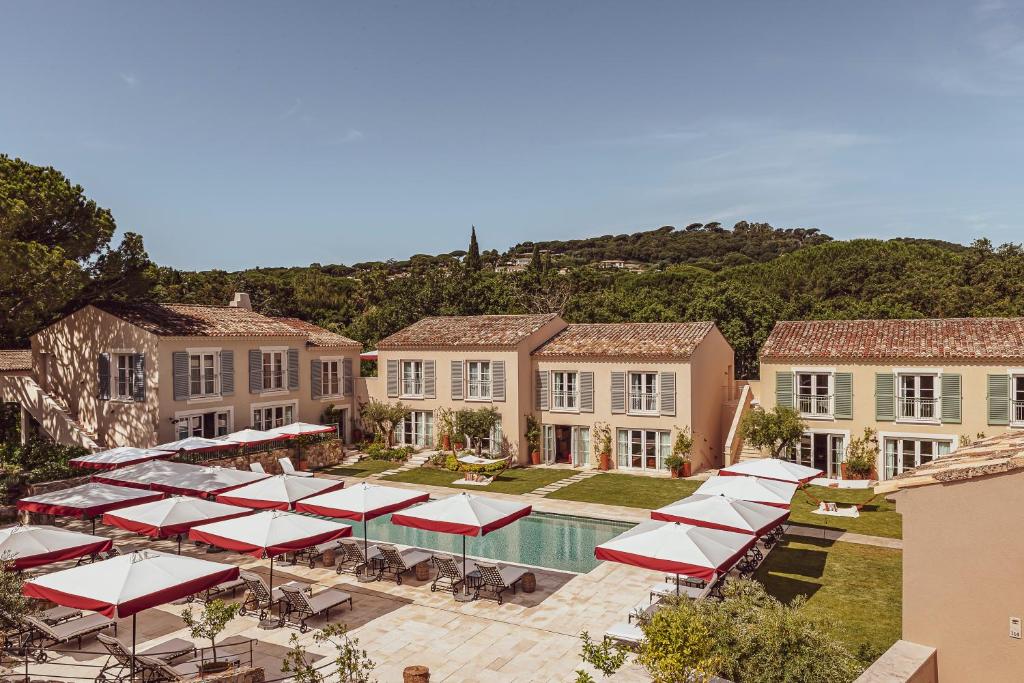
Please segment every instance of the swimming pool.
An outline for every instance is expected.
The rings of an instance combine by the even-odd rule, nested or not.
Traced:
[[[470,556],[574,572],[586,573],[600,564],[594,557],[594,547],[632,528],[633,523],[547,513],[534,512],[529,516],[482,537],[467,537],[466,550]],[[368,522],[369,539],[447,552],[460,556],[462,551],[462,537],[452,534],[444,534],[395,525],[390,522],[390,514]],[[361,524],[353,523],[354,537],[362,535]]]

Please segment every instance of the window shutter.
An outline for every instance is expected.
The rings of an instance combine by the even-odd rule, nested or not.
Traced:
[[[613,371],[611,374],[611,413],[616,414],[620,414],[625,413],[626,403],[626,379],[624,371]]]
[[[894,421],[896,417],[895,384],[895,376],[891,373],[876,373],[875,386],[876,420],[885,421]]]
[[[221,396],[230,396],[234,394],[234,356],[233,351],[228,350],[220,352]]]
[[[852,419],[853,415],[852,392],[852,373],[841,373],[837,372],[834,376],[834,395],[833,414],[836,419]]]
[[[399,381],[398,377],[399,367],[399,361],[394,359],[389,359],[387,362],[387,396],[391,398],[398,397],[399,395]]]
[[[944,373],[940,379],[941,403],[941,419],[942,423],[959,424],[962,420],[962,380],[960,374],[948,374]]]
[[[145,401],[145,354],[136,354],[133,358],[133,368],[135,383],[133,400],[137,402],[141,402]]]
[[[189,358],[187,352],[172,352],[173,379],[173,391],[174,401],[188,400],[190,391],[189,382]]]
[[[97,397],[101,400],[110,400],[111,370],[111,361],[109,353],[101,353],[98,357],[98,365],[97,380],[98,384]]]
[[[322,397],[322,387],[323,365],[323,361],[318,358],[311,359],[311,370],[310,374],[311,380],[311,398],[316,401]]]
[[[249,387],[250,393],[256,394],[261,393],[263,381],[262,370],[262,355],[260,350],[252,348],[249,352]]]
[[[462,400],[464,396],[464,383],[463,376],[464,366],[462,360],[452,360],[450,364],[451,374],[451,396],[453,400]]]
[[[662,372],[660,375],[660,414],[663,416],[676,416],[676,372]]]
[[[547,410],[549,398],[548,385],[548,371],[536,370],[535,395],[535,402],[537,410]]]
[[[491,362],[492,392],[492,400],[497,401],[506,401],[506,385],[505,362],[501,360]]]
[[[783,372],[781,371],[776,373],[776,405],[791,408],[795,408],[794,393],[794,376],[792,372]]]
[[[343,396],[350,397],[353,393],[353,358],[344,358],[342,362],[342,380]]]
[[[589,371],[579,373],[580,400],[579,402],[580,412],[585,413],[594,413],[594,373]]]
[[[290,348],[287,350],[288,374],[288,390],[294,391],[299,389],[299,351],[295,348]]]
[[[1010,377],[1005,374],[993,374],[987,376],[988,421],[988,425],[1008,425],[1010,414]]]
[[[436,398],[436,383],[435,360],[423,360],[423,392],[424,398]]]

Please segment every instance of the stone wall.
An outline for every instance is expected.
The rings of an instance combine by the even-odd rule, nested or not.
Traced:
[[[291,445],[267,451],[241,455],[236,455],[203,461],[202,465],[227,467],[246,470],[252,462],[260,463],[268,474],[277,474],[282,471],[278,462],[280,458],[289,457],[298,469],[316,470],[340,464],[344,457],[343,443],[335,438],[314,444],[302,446],[303,462],[297,456],[297,446]]]
[[[241,667],[218,674],[214,674],[202,676],[200,679],[206,682],[227,683],[263,683],[265,680],[265,674],[264,669],[257,667]]]

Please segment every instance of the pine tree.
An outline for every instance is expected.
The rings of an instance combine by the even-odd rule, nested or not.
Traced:
[[[471,235],[468,252],[465,258],[465,264],[467,269],[472,272],[478,272],[481,268],[481,259],[479,247],[475,230],[475,226],[471,227]]]

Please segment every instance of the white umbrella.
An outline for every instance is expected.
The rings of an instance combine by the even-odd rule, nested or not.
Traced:
[[[294,438],[300,436],[327,433],[336,431],[336,427],[299,422],[296,422],[266,430],[270,433],[284,436],[288,438]]]
[[[178,462],[162,461],[151,461],[112,472],[94,475],[92,480],[117,485],[152,489],[174,494],[198,496],[202,497],[219,493],[267,478],[267,474],[229,468],[204,466]]]
[[[162,444],[156,445],[156,449],[177,452],[203,453],[234,448],[238,448],[239,444],[222,439],[209,439],[202,437],[191,436],[186,438]]]
[[[118,447],[70,459],[68,463],[75,467],[85,469],[115,469],[155,459],[170,458],[175,454],[171,451],[155,449],[128,447]]]
[[[163,497],[162,493],[97,483],[87,483],[72,488],[62,489],[20,499],[17,504],[19,510],[44,514],[92,519],[93,531],[95,531],[95,518],[110,510],[159,499]]]
[[[344,484],[343,480],[294,476],[284,474],[269,477],[245,486],[217,495],[217,501],[224,503],[258,509],[288,510],[293,508],[296,502],[315,495],[342,488]]]
[[[178,535],[178,551],[180,554],[181,536],[194,526],[253,513],[251,509],[193,497],[181,496],[172,496],[161,500],[124,508],[103,514],[103,523],[154,538],[167,538]]]
[[[131,674],[134,681],[134,660],[136,633],[136,614],[143,610],[189,596],[221,583],[238,579],[239,567],[185,556],[145,549],[99,562],[80,566],[35,578],[22,584],[25,596],[47,600],[66,607],[99,612],[110,618],[132,617],[132,653]]]
[[[718,470],[720,476],[752,476],[760,478],[798,484],[804,484],[824,474],[822,470],[775,458],[763,458],[744,461]]]
[[[0,529],[0,558],[14,563],[14,569],[21,570],[36,567],[55,562],[91,555],[109,550],[112,545],[112,540],[103,537],[81,533],[52,526],[42,525],[19,525]]]
[[[235,444],[247,446],[262,443],[287,439],[286,435],[271,432],[252,429],[243,429],[218,438],[217,440],[231,442]]]
[[[705,481],[694,493],[704,495],[724,495],[739,499],[789,509],[792,498],[798,488],[796,484],[758,478],[750,476],[714,476]]]
[[[781,508],[743,500],[721,495],[701,495],[695,494],[650,512],[653,520],[681,522],[703,527],[750,534],[759,537],[785,521],[789,515],[788,511]]]

